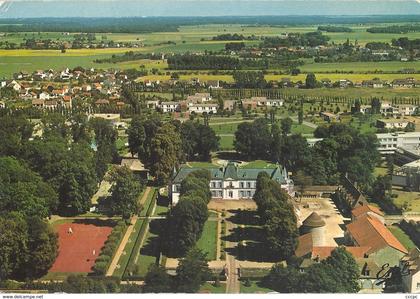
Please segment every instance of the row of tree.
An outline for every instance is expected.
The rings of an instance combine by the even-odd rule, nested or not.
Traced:
[[[172,209],[168,215],[166,221],[167,230],[163,237],[164,243],[164,250],[166,255],[175,256],[183,256],[189,249],[193,247],[200,238],[203,230],[204,225],[208,218],[208,210],[207,205],[211,198],[210,187],[210,173],[206,170],[197,170],[189,174],[181,183],[180,197],[178,202]]]
[[[287,259],[294,255],[295,250],[297,246],[297,239],[299,235],[297,224],[297,219],[294,210],[293,205],[290,203],[288,194],[281,188],[280,184],[270,178],[266,172],[261,172],[258,176],[257,180],[256,191],[253,198],[257,205],[258,213],[262,221],[266,235],[266,241],[272,251],[281,259]]]
[[[219,138],[211,128],[196,121],[187,121],[183,123],[178,121],[164,122],[156,115],[147,117],[143,115],[133,118],[128,133],[129,148],[132,155],[137,154],[140,160],[151,170],[152,174],[156,177],[159,184],[163,184],[167,183],[174,169],[182,162],[191,159],[208,160],[210,156],[210,152],[219,149]]]
[[[281,164],[294,173],[301,171],[305,174],[312,177],[314,184],[335,184],[339,182],[341,175],[347,174],[351,180],[360,182],[362,186],[369,187],[373,181],[372,172],[379,158],[378,148],[378,142],[375,134],[367,133],[361,133],[353,127],[339,123],[334,123],[328,126],[319,126],[314,133],[315,137],[324,139],[310,147],[305,138],[298,134],[290,134],[292,126],[292,120],[287,118],[280,121],[273,121],[272,125],[268,119],[260,118],[251,123],[241,123],[235,133],[234,145],[237,152],[247,159],[268,159]]]

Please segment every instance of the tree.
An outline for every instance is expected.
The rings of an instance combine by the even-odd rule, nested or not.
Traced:
[[[312,184],[312,177],[305,175],[305,173],[303,171],[299,170],[294,177],[294,181],[295,185],[297,185],[301,194],[302,197],[307,187],[310,187]]]
[[[130,126],[128,130],[128,140],[130,152],[133,157],[136,153],[140,159],[140,157],[144,152],[144,144],[146,136],[143,119],[137,116],[136,116],[132,118]]]
[[[267,212],[268,218],[264,227],[267,235],[267,242],[271,250],[278,254],[277,255],[283,259],[287,259],[292,256],[293,256],[297,246],[297,238],[300,236],[297,228],[297,220],[294,213],[293,206],[286,203],[275,205],[275,208]]]
[[[181,124],[181,128],[180,128],[182,143],[182,147],[187,159],[194,159],[197,155],[200,160],[209,160],[210,152],[219,149],[219,143],[220,137],[217,136],[212,128],[208,126],[190,120]]]
[[[252,123],[243,123],[239,124],[237,131],[235,132],[235,136],[234,145],[236,150],[247,158],[250,159],[265,159],[269,157],[271,141],[271,133],[269,128],[269,124],[268,120],[263,118],[259,118]]]
[[[52,266],[58,255],[58,236],[48,224],[43,220],[37,217],[30,217],[28,220],[28,253],[29,257],[26,262],[23,268],[24,272],[24,276],[33,279],[44,276]]]
[[[152,140],[151,147],[151,171],[154,176],[156,176],[158,184],[166,184],[168,181],[173,170],[179,163],[182,157],[182,146],[181,137],[173,125],[169,123],[166,123],[158,129],[156,134]]]
[[[187,254],[184,258],[180,259],[179,264],[176,270],[177,276],[176,274],[177,289],[176,287],[177,292],[188,293],[197,293],[200,288],[200,286],[204,283],[211,277],[211,273],[206,258],[206,254],[196,248],[192,248]]]
[[[54,139],[52,140],[34,140],[26,146],[23,156],[33,170],[39,173],[45,181],[51,185],[58,194],[59,199],[58,212],[66,214],[76,214],[86,212],[91,205],[91,198],[97,189],[97,178],[95,168],[95,158],[93,152],[87,143],[74,143],[69,146],[65,140],[61,139]]]
[[[272,140],[270,148],[272,162],[273,161],[277,163],[281,161],[282,159],[282,151],[284,140],[282,133],[278,124],[278,122],[274,122],[271,128],[271,130]]]
[[[288,118],[281,119],[281,129],[284,136],[285,136],[291,133],[291,130],[293,123],[292,119],[290,117],[286,117]]]
[[[278,292],[283,293],[292,293],[299,292],[300,281],[302,276],[298,271],[298,270],[292,267],[285,267],[280,264],[275,264],[271,269],[269,274],[263,278],[262,282],[263,286],[264,286]]]
[[[305,80],[305,84],[306,88],[311,89],[316,88],[317,86],[317,82],[316,77],[314,73],[308,73]]]
[[[172,293],[172,280],[170,275],[166,271],[164,267],[152,264],[149,268],[144,280],[143,293]]]
[[[43,181],[41,177],[36,173],[30,170],[26,165],[11,157],[2,157],[0,160],[0,213],[14,212],[14,211],[22,213],[25,216],[38,216],[44,218],[49,216],[56,210],[58,202],[58,198],[57,194],[51,186]]]
[[[26,263],[27,243],[28,237],[27,228],[27,224],[21,215],[17,213],[10,213],[0,217],[0,279],[2,281],[15,276],[21,268]]]
[[[103,178],[107,169],[109,164],[113,162],[117,156],[117,150],[116,146],[117,132],[113,127],[110,122],[104,119],[99,118],[95,118],[91,120],[91,125],[94,131],[95,135],[95,139],[97,148],[96,157],[96,170],[98,178]]]
[[[33,131],[33,126],[28,120],[23,117],[19,116],[4,116],[0,118],[0,140],[2,141],[0,144],[0,155],[18,156],[20,152],[24,147],[28,140],[31,136]],[[5,89],[0,89],[2,92]]]
[[[138,197],[141,192],[143,187],[138,180],[127,167],[117,167],[112,170],[110,177],[110,181],[112,185],[111,189],[110,208],[111,213],[115,214],[122,215],[123,219],[128,219],[139,210],[138,201]]]

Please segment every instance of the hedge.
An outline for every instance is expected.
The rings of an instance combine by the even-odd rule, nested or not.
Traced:
[[[120,220],[117,224],[113,229],[111,233],[108,237],[103,248],[102,249],[99,256],[96,260],[93,269],[94,274],[99,275],[105,275],[115,255],[117,249],[120,244],[128,226],[124,220]]]

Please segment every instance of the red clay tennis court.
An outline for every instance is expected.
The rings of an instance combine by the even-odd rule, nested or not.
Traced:
[[[58,226],[56,229],[59,236],[59,254],[55,262],[49,272],[73,272],[86,273],[91,272],[91,269],[94,264],[96,259],[99,255],[100,251],[112,230],[111,226],[77,223],[65,223]]]

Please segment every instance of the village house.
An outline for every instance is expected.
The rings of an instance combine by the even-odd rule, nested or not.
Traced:
[[[181,108],[180,103],[178,102],[162,102],[159,107],[163,113],[174,112],[179,112]]]
[[[206,82],[206,86],[210,89],[217,89],[221,88],[220,83],[220,81],[218,80],[209,80]]]
[[[32,107],[37,108],[44,108],[45,102],[45,100],[43,99],[36,99],[32,100]]]
[[[195,95],[191,95],[186,98],[187,103],[193,103],[195,104],[207,102],[212,100],[212,98],[210,94],[208,93],[196,93]]]
[[[235,107],[236,103],[234,100],[227,100],[223,101],[223,110],[228,111],[233,111]]]
[[[188,112],[193,113],[201,114],[204,113],[213,114],[217,113],[218,105],[219,104],[208,104],[205,103],[201,104],[189,104],[188,107]]]
[[[410,88],[419,87],[420,85],[420,81],[416,80],[413,78],[407,78],[405,79],[396,79],[392,81],[391,86],[394,88]]]
[[[255,193],[257,177],[260,172],[265,172],[274,180],[279,183],[284,190],[291,196],[294,192],[294,186],[293,182],[289,177],[286,169],[278,165],[277,167],[270,169],[252,169],[254,168],[247,169],[239,167],[233,162],[228,162],[226,166],[217,168],[218,167],[210,168],[208,169],[211,175],[210,186],[211,195],[213,199],[225,199],[229,200],[240,199],[251,199]],[[180,194],[181,182],[192,172],[201,168],[182,166],[178,171],[174,171],[173,177],[169,187],[172,204],[176,204],[178,202]]]
[[[329,122],[334,121],[338,121],[340,120],[340,116],[336,114],[331,113],[323,111],[319,113],[320,117],[322,117],[324,120],[325,121]]]
[[[379,78],[375,78],[371,80],[366,80],[362,81],[362,87],[375,88],[383,88],[386,83],[386,82],[379,79]]]
[[[396,105],[397,109],[398,109],[398,113],[403,116],[409,116],[414,114],[415,113],[417,109],[417,105],[407,104],[398,104],[400,105]]]
[[[378,119],[376,122],[376,127],[380,128],[391,129],[404,129],[411,124],[412,124],[409,120],[405,119]]]

